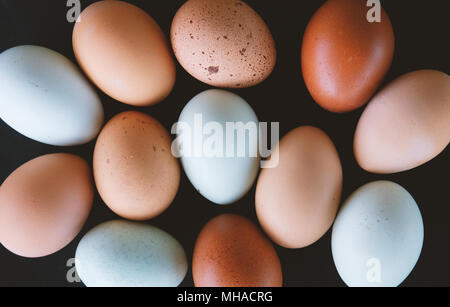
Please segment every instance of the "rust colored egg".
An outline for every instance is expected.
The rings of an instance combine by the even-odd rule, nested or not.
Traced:
[[[241,216],[226,214],[215,218],[206,225],[201,232],[196,243],[193,259],[193,274],[196,287],[282,287],[282,273],[280,261],[276,252],[271,243],[251,221]]]
[[[359,108],[369,101],[379,86],[389,69],[393,59],[395,43],[393,28],[389,18],[385,11],[380,7],[379,14],[380,22],[374,21],[367,16],[376,17],[376,7],[369,7],[366,0],[328,0],[313,16],[306,29],[303,40],[302,51],[302,65],[303,77],[310,94],[319,105],[330,111],[341,113],[351,111]]]

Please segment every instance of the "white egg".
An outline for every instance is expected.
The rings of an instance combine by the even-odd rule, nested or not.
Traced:
[[[181,148],[181,158],[184,169],[193,186],[206,198],[216,204],[225,205],[231,204],[239,200],[249,191],[257,176],[259,165],[258,142],[259,124],[257,116],[247,102],[240,97],[230,92],[222,90],[208,90],[194,97],[185,107],[179,119],[178,131],[171,131],[179,134],[175,143]]]
[[[332,251],[335,264],[340,276],[347,285],[353,287],[397,287],[407,278],[414,268],[420,256],[424,239],[424,226],[420,211],[414,199],[405,189],[397,184],[387,181],[379,181],[365,185],[352,194],[342,207],[335,222],[332,233]]]
[[[39,142],[59,146],[71,146],[87,143],[96,137],[102,127],[104,116],[103,107],[97,94],[74,64],[59,53],[46,48],[35,46],[18,46],[0,53],[0,118],[11,127],[23,135]]]
[[[187,259],[184,249],[177,240],[167,233],[153,226],[126,221],[117,220],[104,223],[89,231],[82,239],[77,247],[75,259],[76,270],[83,283],[89,287],[177,287],[183,280],[187,272]]]

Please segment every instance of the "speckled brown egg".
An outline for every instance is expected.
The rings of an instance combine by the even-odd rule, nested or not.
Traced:
[[[276,252],[271,243],[253,223],[246,218],[236,215],[225,214],[213,219],[204,227],[199,236],[196,243],[193,258],[193,276],[196,287],[282,287],[282,273],[280,261]]]
[[[273,71],[276,61],[276,50],[274,41],[271,33],[264,21],[253,9],[243,2],[238,0],[189,0],[179,9],[174,18],[171,30],[171,40],[176,57],[185,70],[198,80],[213,86],[228,88],[240,88],[251,87],[264,81]]]
[[[2,245],[13,253],[23,257],[34,258],[47,256],[60,250],[70,243],[79,233],[88,217],[92,206],[94,192],[90,169],[86,161],[77,156],[69,154],[49,154],[34,159],[24,164],[12,173],[3,183],[0,189],[0,232]]]
[[[109,208],[122,217],[133,220],[146,220],[156,217],[168,208],[174,199],[178,190],[180,178],[180,173],[178,161],[173,156],[171,152],[171,139],[167,131],[158,121],[147,115],[139,112],[124,112],[111,119],[101,132],[94,150],[94,177],[100,195]]]

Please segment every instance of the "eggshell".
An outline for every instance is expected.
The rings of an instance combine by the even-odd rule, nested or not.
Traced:
[[[424,227],[420,211],[414,199],[404,188],[392,182],[380,181],[368,184],[354,192],[344,204],[338,215],[333,228],[332,237],[332,251],[335,264],[340,276],[348,286],[359,287],[395,287],[401,284],[408,276],[415,266],[420,256],[424,239]]]
[[[307,27],[303,38],[302,53],[302,68],[304,80],[309,91],[316,102],[325,109],[335,112],[345,112],[354,110],[364,105],[373,95],[388,71],[393,59],[395,43],[393,28],[389,18],[385,11],[381,10],[381,22],[370,23],[366,17],[371,7],[367,6],[367,0],[328,0],[313,16]]]
[[[124,112],[111,119],[100,133],[94,152],[94,176],[98,191],[106,204],[116,213],[125,218],[133,220],[145,220],[153,218],[159,215],[168,208],[173,201],[178,190],[180,179],[180,173],[178,161],[171,155],[171,138],[163,126],[156,120],[145,114],[137,112]]]
[[[357,127],[354,142],[355,155],[360,166],[369,172],[386,174],[407,171],[427,163],[443,152],[450,142],[450,77],[446,74],[438,71],[428,70],[422,70],[406,74],[391,83],[372,99],[362,116]]]
[[[76,156],[68,154],[51,154],[39,157],[26,163],[13,172],[3,183],[0,189],[0,226],[1,242],[3,246],[13,253],[23,257],[34,258],[50,255],[60,250],[70,243],[77,235],[83,226],[90,212],[93,200],[93,189],[89,166],[85,161]]]
[[[59,53],[46,48],[35,46],[19,46],[6,50],[0,54],[0,117],[4,122],[23,135],[39,142],[59,146],[70,146],[84,144],[95,138],[99,132],[103,123],[103,107],[96,93],[73,63]]]
[[[233,93],[221,90],[208,90],[194,97],[186,106],[180,115],[179,122],[189,126],[191,134],[184,131],[178,132],[177,144],[184,146],[190,145],[192,151],[183,154],[181,158],[184,169],[191,183],[204,197],[216,204],[225,205],[231,204],[242,198],[250,189],[257,177],[259,162],[259,156],[252,157],[249,153],[254,152],[258,153],[258,139],[253,143],[248,136],[245,141],[245,146],[248,150],[244,156],[239,157],[235,142],[224,141],[223,152],[223,157],[206,155],[204,149],[210,133],[205,133],[208,123],[215,123],[220,126],[225,140],[227,123],[254,123],[258,127],[258,120],[255,113],[245,100]],[[196,126],[196,116],[201,116],[203,125]],[[203,134],[203,140],[197,142],[194,136]],[[235,154],[231,156],[226,155],[229,150]],[[196,152],[202,153],[196,157]]]
[[[178,241],[166,232],[150,225],[118,220],[104,223],[96,227],[87,233],[80,242],[76,251],[76,270],[83,283],[89,287],[177,287],[183,280],[187,272],[187,261],[185,251]]]
[[[325,133],[318,128],[310,127],[301,127],[292,131],[283,138],[275,150],[279,155],[279,165],[275,168],[263,169],[258,180],[256,194],[256,210],[259,221],[264,230],[273,241],[283,247],[290,248],[302,248],[313,244],[325,234],[331,226],[338,210],[342,190],[343,178],[342,169],[339,157],[333,143]]]
[[[241,216],[227,214],[214,218],[204,227],[199,236],[196,243],[193,258],[193,274],[196,287],[282,287],[282,272],[279,258],[271,244],[252,222]]]
[[[179,9],[174,18],[171,30],[171,41],[176,56],[181,65],[193,76],[197,79],[212,86],[228,88],[237,88],[250,87],[262,82],[271,74],[276,62],[276,47],[271,33],[264,21],[251,7],[239,0],[234,1],[224,0],[189,0]]]
[[[168,96],[174,86],[176,73],[173,59],[166,39],[164,34],[158,25],[146,12],[131,4],[121,1],[98,1],[87,7],[81,14],[81,22],[75,24],[73,35],[73,46],[76,57],[81,67],[93,82],[108,95],[117,100],[127,104],[138,106],[148,106],[159,102]]]

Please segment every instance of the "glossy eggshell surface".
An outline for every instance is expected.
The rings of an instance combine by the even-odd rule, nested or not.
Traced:
[[[78,62],[86,74],[100,89],[113,98],[124,103],[137,106],[148,106],[159,102],[168,96],[174,86],[176,73],[175,66],[167,40],[159,26],[146,12],[135,6],[122,1],[107,0],[96,2],[85,9],[81,14],[81,21],[75,24],[73,35],[73,48]]]
[[[352,194],[343,205],[335,221],[332,234],[332,250],[334,262],[341,277],[348,286],[357,287],[395,287],[400,285],[408,276],[415,266],[420,256],[424,239],[424,225],[420,211],[414,199],[404,188],[392,182],[384,181],[378,181],[365,185]]]
[[[355,154],[360,166],[369,172],[387,174],[410,170],[428,162],[443,152],[450,142],[450,77],[442,72],[430,70],[422,70],[406,74],[392,82],[373,98],[364,112],[360,120],[355,134],[354,147]]]
[[[256,210],[259,221],[262,227],[271,239],[280,246],[288,248],[301,248],[311,245],[321,238],[330,228],[335,218],[339,206],[343,181],[343,174],[340,160],[334,144],[324,132],[314,127],[301,127],[292,131],[282,139],[275,151],[279,157],[279,165],[274,168],[263,169],[258,180],[256,194]]]
[[[100,133],[94,152],[94,175],[97,188],[104,202],[116,213],[125,218],[133,220],[145,220],[153,218],[159,215],[170,206],[175,197],[178,190],[180,179],[180,171],[178,162],[171,154],[171,139],[167,131],[158,121],[147,115],[139,112],[124,112],[111,119]]]
[[[0,118],[14,129],[23,135],[36,141],[55,146],[71,146],[84,144],[89,142],[97,136],[103,124],[104,115],[102,103],[94,89],[87,81],[76,66],[64,56],[52,50],[43,47],[27,45],[12,48],[0,53]]]
[[[310,93],[316,102],[325,109],[335,112],[345,112],[354,110],[362,106],[369,101],[381,83],[391,64],[393,58],[395,41],[392,25],[386,12],[382,9],[381,22],[370,23],[367,18],[367,14],[370,8],[366,6],[367,0],[329,0],[314,14],[307,27],[303,38],[302,53],[302,64],[303,78]]]
[[[239,0],[234,1],[224,0],[189,0],[179,9],[174,18],[171,30],[171,40],[176,57],[182,66],[193,76],[197,79],[212,86],[228,88],[240,88],[253,86],[265,80],[273,70],[276,62],[276,50],[274,41],[270,31],[261,17],[250,7],[245,3]]]
[[[0,240],[4,247],[17,255],[30,258],[44,257],[60,250],[70,243],[78,234],[82,228],[91,210],[93,199],[93,188],[90,171],[87,163],[82,159],[76,156],[68,154],[51,154],[36,158],[26,163],[13,172],[3,183],[0,189]]]
[[[226,214],[213,219],[204,227],[199,236],[196,243],[193,258],[193,274],[196,287],[282,287],[282,272],[279,258],[270,242],[266,239],[260,230],[250,221],[243,217]]]
[[[89,287],[177,287],[183,280],[187,272],[188,267],[185,251],[177,240],[164,231],[149,225],[117,220],[104,223],[89,231],[82,239],[78,245],[76,252],[76,270],[83,283]]]

